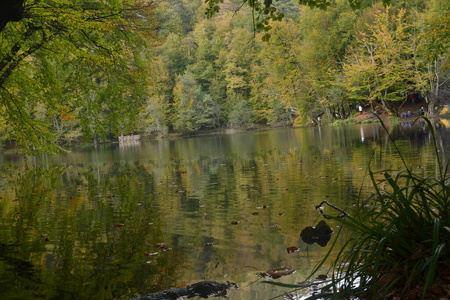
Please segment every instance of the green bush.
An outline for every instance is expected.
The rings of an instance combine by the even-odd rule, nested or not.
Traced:
[[[246,101],[242,100],[235,105],[229,115],[228,126],[233,129],[249,129],[255,127],[254,120],[256,115],[254,111]]]

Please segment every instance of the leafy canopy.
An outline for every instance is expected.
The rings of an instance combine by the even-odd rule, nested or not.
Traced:
[[[261,31],[269,31],[272,27],[270,25],[270,21],[280,21],[286,16],[277,10],[277,4],[278,0],[242,0],[241,8],[246,5],[251,8],[254,16],[254,29]],[[312,8],[326,9],[332,5],[335,1],[329,0],[298,0],[299,4],[308,6]],[[220,11],[220,4],[225,2],[223,0],[205,0],[205,3],[209,5],[206,10],[206,14],[209,19]],[[354,9],[361,8],[368,1],[362,0],[347,0],[350,6]],[[387,5],[391,3],[391,0],[382,0],[383,4]],[[269,34],[265,34],[262,39],[267,41],[270,36]]]
[[[24,5],[23,18],[16,22],[8,22],[0,34],[0,133],[4,139],[14,140],[19,147],[30,153],[49,152],[60,150],[56,143],[55,126],[71,120],[88,137],[94,137],[108,132],[117,133],[129,120],[130,116],[135,115],[136,101],[143,92],[141,74],[144,65],[140,60],[144,59],[143,51],[151,46],[155,25],[152,13],[153,3],[143,0],[108,0],[100,2],[92,0],[27,0]]]

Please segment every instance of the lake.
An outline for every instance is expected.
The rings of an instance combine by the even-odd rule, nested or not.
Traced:
[[[235,282],[240,288],[229,292],[229,299],[267,299],[281,295],[288,289],[261,283],[262,279],[254,274],[289,265],[297,270],[294,274],[273,281],[287,283],[296,283],[304,280],[328,250],[334,238],[327,245],[307,244],[299,236],[304,228],[317,225],[324,217],[314,208],[324,199],[351,214],[359,201],[371,193],[371,184],[367,176],[369,167],[381,178],[380,170],[400,170],[404,168],[400,157],[383,129],[375,124],[337,127],[301,128],[214,135],[124,144],[113,144],[76,148],[67,154],[27,157],[4,153],[0,157],[0,299],[123,299],[207,280]],[[435,173],[436,158],[429,131],[424,125],[405,125],[389,129],[408,164],[416,171],[429,176]],[[450,133],[444,128],[437,128],[438,151],[446,156],[450,143]],[[326,220],[335,233],[340,229],[336,221]],[[339,212],[325,205],[325,213],[336,216]],[[300,251],[288,253],[287,247],[297,246]],[[327,272],[331,262],[323,266],[322,274]]]

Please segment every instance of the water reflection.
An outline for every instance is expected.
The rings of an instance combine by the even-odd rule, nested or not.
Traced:
[[[281,294],[276,286],[255,284],[255,270],[268,270],[281,266],[292,266],[298,272],[276,280],[286,283],[294,283],[302,280],[330,246],[315,237],[320,223],[312,227],[322,215],[314,207],[325,199],[350,212],[356,202],[370,191],[370,183],[364,179],[369,163],[373,171],[387,169],[398,170],[402,168],[401,160],[387,140],[387,135],[375,124],[354,126],[291,129],[146,142],[126,147],[115,144],[73,149],[71,153],[33,158],[4,154],[0,156],[0,241],[6,249],[0,257],[0,299],[65,299],[126,299],[139,294],[148,294],[184,284],[199,282],[206,279],[220,282],[231,281],[239,284],[239,290],[230,290],[229,299],[264,299]],[[429,144],[430,136],[427,131],[405,131],[398,127],[390,132],[399,139],[398,144],[410,164],[421,168],[415,170],[426,173],[434,172],[435,155]],[[445,154],[450,144],[450,136],[441,127],[437,132],[441,153]],[[313,244],[300,240],[298,235],[309,225]],[[330,219],[326,227],[333,231],[338,224]],[[163,242],[170,250],[155,246]]]

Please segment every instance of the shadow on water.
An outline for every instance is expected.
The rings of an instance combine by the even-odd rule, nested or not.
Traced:
[[[302,230],[300,236],[303,241],[308,244],[312,244],[316,243],[321,246],[324,247],[326,246],[331,238],[333,231],[329,225],[323,220],[321,220],[315,227],[309,226]]]

